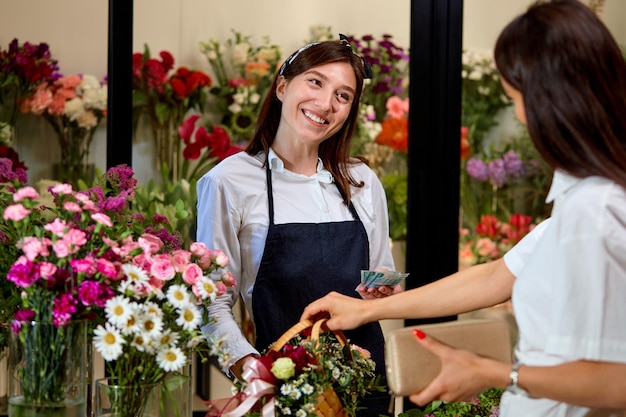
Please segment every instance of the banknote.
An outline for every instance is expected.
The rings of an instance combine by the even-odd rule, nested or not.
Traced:
[[[377,287],[382,286],[395,286],[402,282],[410,273],[403,273],[396,271],[379,271],[361,270],[361,284],[367,288]]]

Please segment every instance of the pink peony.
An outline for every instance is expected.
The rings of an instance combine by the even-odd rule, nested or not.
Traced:
[[[198,282],[203,276],[203,272],[201,268],[195,263],[190,263],[185,269],[182,274],[183,279],[187,284],[192,285]]]

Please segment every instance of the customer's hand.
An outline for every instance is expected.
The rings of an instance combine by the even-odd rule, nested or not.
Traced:
[[[418,405],[423,406],[435,400],[450,401],[468,401],[474,396],[490,387],[502,385],[502,380],[497,375],[507,375],[511,365],[476,355],[468,351],[453,348],[436,340],[418,330],[414,332],[420,345],[439,357],[441,364],[441,369],[439,373],[431,383],[421,391],[409,396],[410,401]]]

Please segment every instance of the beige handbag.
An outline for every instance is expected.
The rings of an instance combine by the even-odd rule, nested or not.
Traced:
[[[482,356],[488,357],[506,362],[511,362],[512,354],[508,323],[502,320],[480,319],[464,319],[444,323],[428,324],[398,329],[390,332],[386,339],[385,350],[385,358],[388,383],[391,393],[396,396],[407,396],[420,391],[428,385],[439,373],[441,364],[438,357],[419,345],[416,337],[413,333],[413,329],[419,329],[429,336],[453,347],[470,351]]]

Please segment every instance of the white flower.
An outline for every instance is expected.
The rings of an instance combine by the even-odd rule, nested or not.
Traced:
[[[242,107],[238,104],[236,103],[234,103],[229,106],[228,105],[228,109],[231,113],[235,114],[238,113],[242,111]]]
[[[123,352],[122,346],[125,342],[120,333],[113,325],[107,322],[104,327],[102,325],[98,325],[94,330],[94,337],[93,339],[95,348],[102,356],[105,361],[109,361],[116,360]]]
[[[232,60],[233,64],[238,65],[245,65],[248,60],[248,52],[250,49],[250,44],[243,42],[245,43],[239,43],[234,46],[232,52]]]
[[[158,339],[156,339],[157,343],[162,347],[171,346],[175,346],[177,343],[180,337],[178,333],[173,331],[169,329],[165,329]]]
[[[122,269],[128,281],[135,284],[144,284],[149,283],[149,277],[145,271],[139,267],[135,265],[131,264],[123,264]]]
[[[119,295],[115,297],[108,300],[105,305],[105,313],[108,321],[112,323],[112,324],[121,328],[126,325],[128,321],[134,310],[132,305],[130,301],[124,296]]]
[[[257,104],[260,100],[261,96],[257,93],[256,92],[252,94],[251,93],[249,100],[250,103],[253,104]]]
[[[305,417],[307,416],[307,412],[304,410],[303,409],[299,409],[296,413],[296,417]]]
[[[126,322],[118,326],[120,328],[123,335],[127,335],[136,333],[141,331],[141,328],[139,327],[140,321],[137,312],[133,311]]]
[[[64,113],[71,121],[75,121],[79,119],[83,115],[85,111],[85,106],[83,100],[79,97],[75,97],[65,102],[65,106]]]
[[[150,301],[146,301],[143,305],[143,311],[147,314],[156,317],[163,319],[163,312],[157,303]]]
[[[204,276],[194,285],[199,293],[202,299],[206,299],[209,298],[213,303],[217,296],[217,288],[213,280],[208,277]],[[198,292],[194,293],[198,296]]]
[[[141,329],[140,332],[151,338],[157,337],[161,332],[163,328],[163,322],[161,318],[149,315],[142,315],[139,322],[138,327]]]
[[[149,339],[146,335],[142,333],[137,333],[129,344],[137,350],[142,352],[146,350],[146,346]]]
[[[201,314],[199,310],[194,304],[188,304],[183,307],[178,309],[179,316],[176,320],[176,323],[184,329],[190,331],[197,329],[200,324],[201,320]]]
[[[303,392],[305,395],[309,395],[313,393],[314,391],[314,387],[307,383],[301,387],[302,394]]]
[[[164,349],[159,351],[157,355],[157,361],[160,368],[167,372],[171,372],[177,370],[185,364],[187,359],[182,350],[176,347]]]
[[[190,296],[186,289],[186,287],[182,285],[171,285],[167,291],[166,297],[170,304],[177,308],[181,308],[189,304],[190,300]]]

